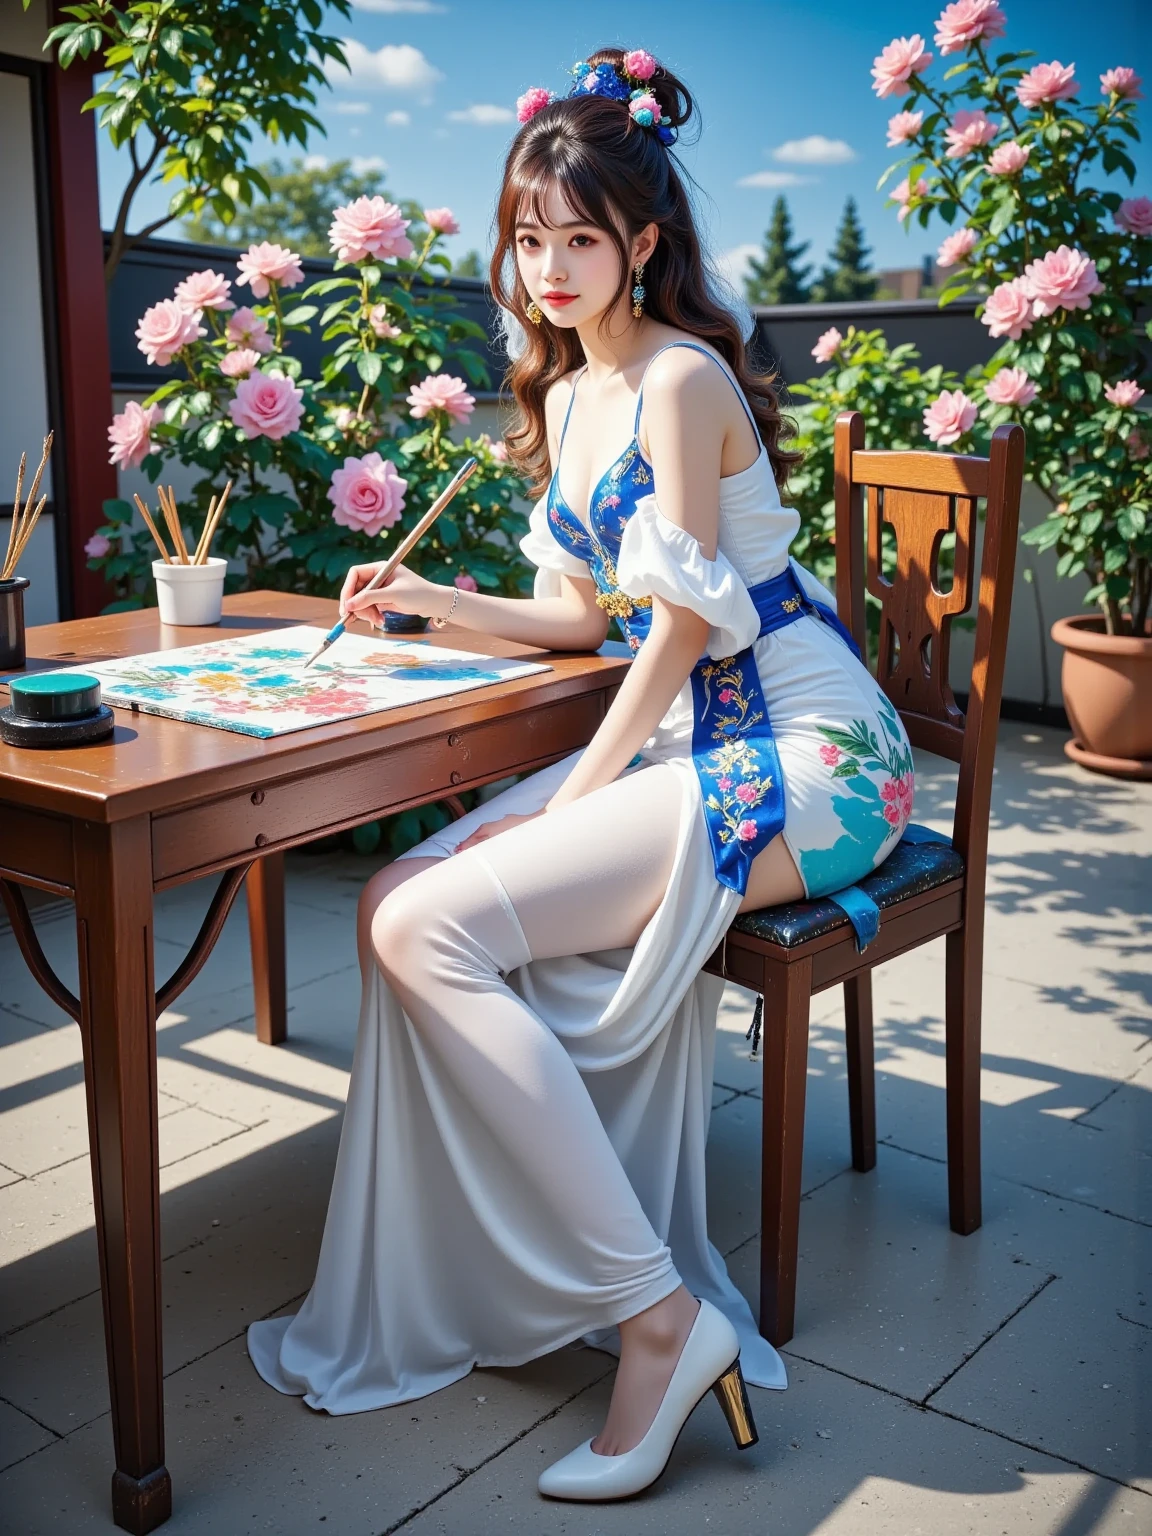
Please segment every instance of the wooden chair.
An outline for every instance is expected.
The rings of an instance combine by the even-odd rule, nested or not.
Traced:
[[[992,773],[1008,634],[1024,456],[1024,431],[1004,425],[993,434],[989,459],[936,452],[866,451],[863,416],[849,411],[836,420],[834,455],[837,595],[839,615],[864,651],[864,585],[882,603],[877,678],[901,716],[913,745],[960,763],[952,843],[900,844],[861,886],[882,910],[878,936],[861,955],[846,914],[828,899],[763,909],[739,915],[704,969],[751,988],[763,996],[763,1092],[760,1332],[778,1346],[793,1335],[810,1001],[813,993],[843,983],[852,1166],[863,1173],[876,1164],[876,1146],[871,969],[881,962],[946,934],[946,1086],[949,1214],[952,1230],[967,1235],[981,1223],[980,1134],[981,981],[987,843]],[[973,663],[966,716],[958,707],[948,683],[950,623],[970,607],[978,502],[987,502]],[[936,579],[941,540],[948,531],[956,533],[953,585],[943,593]],[[881,523],[896,534],[897,567],[891,582],[881,574]]]

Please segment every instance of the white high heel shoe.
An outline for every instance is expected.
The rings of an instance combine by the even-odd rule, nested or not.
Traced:
[[[571,1500],[600,1501],[627,1498],[647,1487],[662,1474],[685,1422],[710,1388],[715,1393],[739,1449],[754,1445],[758,1439],[739,1363],[739,1341],[733,1325],[715,1306],[701,1298],[698,1313],[655,1416],[643,1439],[631,1450],[611,1457],[592,1452],[590,1439],[542,1472],[538,1482],[539,1491],[548,1497]]]

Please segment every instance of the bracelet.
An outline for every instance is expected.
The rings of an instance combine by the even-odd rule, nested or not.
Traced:
[[[452,600],[447,614],[442,617],[432,617],[431,622],[436,628],[443,628],[450,622],[458,601],[461,588],[454,586]]]

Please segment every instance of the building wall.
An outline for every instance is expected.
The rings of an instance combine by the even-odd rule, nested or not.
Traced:
[[[5,69],[0,58],[0,204],[0,275],[0,333],[4,338],[7,365],[0,371],[0,549],[7,547],[16,474],[21,452],[31,461],[24,488],[26,495],[49,424],[47,356],[43,317],[33,134],[33,87],[29,75]],[[20,571],[32,584],[25,596],[25,610],[29,623],[53,622],[57,616],[55,532],[52,510],[52,474],[50,465],[40,487],[50,497],[21,564]],[[14,0],[0,9],[0,53],[39,62],[47,28],[44,0],[36,0],[27,12]]]

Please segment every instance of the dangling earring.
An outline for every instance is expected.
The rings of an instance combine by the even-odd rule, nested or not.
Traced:
[[[529,319],[532,323],[538,326],[541,322],[543,318],[543,312],[534,300],[530,300],[527,306],[526,312]]]
[[[635,318],[640,318],[643,314],[643,306],[646,293],[642,283],[644,264],[638,262],[634,268],[635,285],[632,291],[633,305],[632,311]]]

